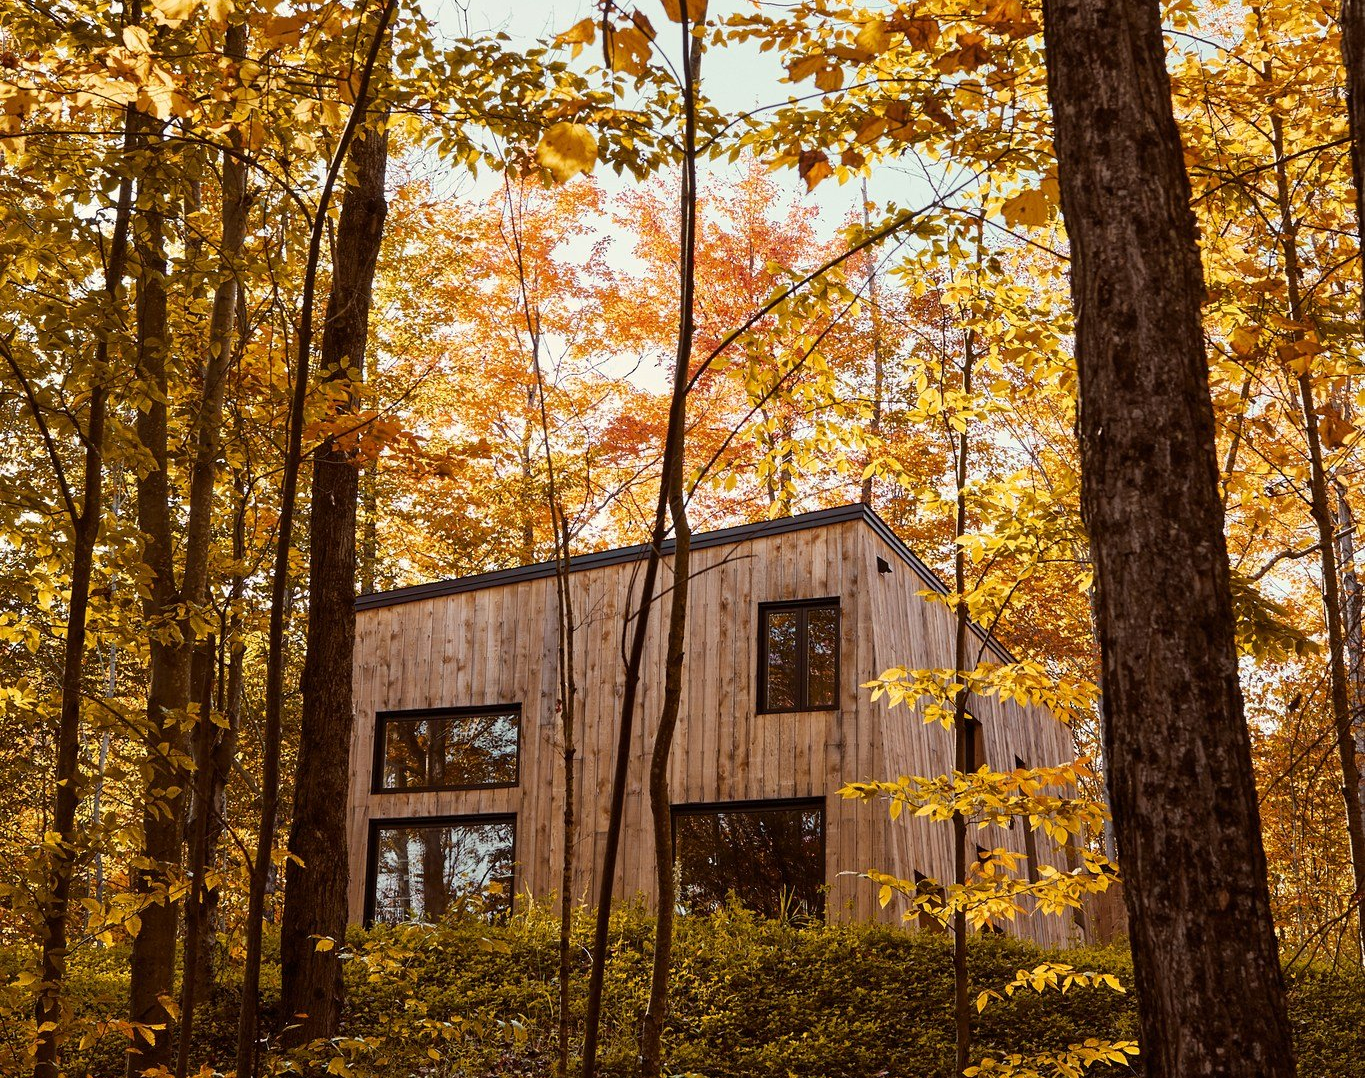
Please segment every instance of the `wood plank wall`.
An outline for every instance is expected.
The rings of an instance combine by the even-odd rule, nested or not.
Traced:
[[[875,867],[910,879],[916,870],[943,880],[951,875],[950,827],[914,819],[891,822],[884,806],[845,801],[836,794],[843,781],[945,771],[952,764],[951,736],[906,708],[871,702],[862,684],[891,666],[952,666],[952,614],[917,595],[926,584],[864,521],[857,519],[695,551],[684,696],[670,775],[674,803],[824,798],[829,917],[900,921],[897,908],[880,909],[873,886],[851,874]],[[354,920],[363,917],[369,820],[504,812],[517,814],[517,892],[546,896],[558,887],[562,851],[563,773],[556,699],[557,618],[553,577],[361,611],[358,616],[355,676],[357,719],[351,766],[350,838],[352,866],[349,903]],[[593,867],[602,857],[621,693],[624,687],[622,616],[631,606],[643,565],[626,563],[573,573],[580,725],[575,898],[586,903],[596,897]],[[522,705],[520,784],[509,790],[371,793],[376,711],[512,703]],[[841,597],[841,680],[838,711],[756,715],[757,607],[761,602],[833,596]],[[665,610],[655,603],[636,725],[616,894],[623,899],[652,895],[652,854],[645,778],[652,733],[661,705]],[[1012,767],[1015,753],[1031,765],[1071,758],[1069,734],[1051,719],[991,700],[978,704],[991,765]],[[1014,930],[1050,942],[1064,942],[1069,930],[1033,917]],[[1022,832],[993,829],[988,845],[1022,849]],[[1059,852],[1039,836],[1042,860],[1060,864]],[[877,572],[878,555],[894,567],[889,575]]]

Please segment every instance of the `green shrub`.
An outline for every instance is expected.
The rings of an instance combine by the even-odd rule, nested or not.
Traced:
[[[950,1078],[953,1058],[951,945],[945,938],[870,925],[791,926],[728,911],[709,918],[683,918],[678,926],[667,1050],[668,1072],[716,1078]],[[276,1061],[318,1073],[339,1055],[353,1074],[367,1078],[512,1078],[553,1074],[556,1038],[558,922],[542,907],[532,907],[501,927],[465,923],[352,930],[348,938],[348,997],[343,1040],[305,1061]],[[974,1016],[975,1056],[1057,1049],[1089,1037],[1137,1039],[1135,997],[1103,989],[1074,988],[1069,993],[1021,991]],[[1365,1072],[1365,983],[1360,976],[1311,970],[1291,980],[1291,1008],[1304,1078],[1349,1078]],[[608,1078],[634,1074],[636,1042],[649,985],[653,921],[640,906],[617,913],[605,986],[601,1071]],[[974,991],[999,985],[1049,959],[1115,975],[1131,986],[1131,963],[1125,948],[1087,948],[1058,953],[1005,937],[974,938],[969,955]],[[120,1016],[126,991],[126,950],[112,949],[83,956],[73,968],[72,1002],[85,1019]],[[195,1059],[229,1069],[234,1058],[238,986],[234,969],[198,1013]],[[70,1074],[109,1078],[123,1073],[121,1035],[110,1034],[85,1051],[72,1051]],[[583,912],[575,925],[574,1046],[581,1041],[591,925]],[[266,1021],[272,1021],[278,998],[278,966],[265,970]]]

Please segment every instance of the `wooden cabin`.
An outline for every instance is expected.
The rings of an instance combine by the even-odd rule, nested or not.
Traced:
[[[837,793],[846,781],[944,773],[953,767],[952,734],[903,705],[893,709],[860,686],[888,668],[953,666],[953,613],[920,594],[946,587],[873,511],[854,505],[695,535],[684,693],[671,770],[681,907],[706,911],[731,895],[763,913],[818,911],[828,918],[901,920],[896,904],[881,909],[874,886],[856,874],[871,867],[907,879],[952,877],[951,827],[915,818],[890,819],[885,805],[846,800]],[[485,913],[560,889],[564,770],[557,699],[558,621],[554,565],[544,563],[364,596],[358,600],[355,678],[357,723],[351,761],[349,909],[356,922],[439,915],[454,903],[472,903]],[[623,680],[623,623],[643,566],[643,546],[575,557],[570,566],[579,704],[574,898],[593,903],[604,841]],[[646,786],[649,751],[661,701],[666,609],[655,602],[633,743],[615,895],[626,900],[653,892],[651,825]],[[1068,731],[1051,717],[991,698],[973,703],[980,724],[975,749],[994,768],[1056,764],[1074,757]],[[1040,834],[991,827],[976,839],[984,847],[1008,846],[1037,863],[1063,864],[1062,852]],[[1034,917],[1008,929],[1054,944],[1076,937],[1069,919]]]

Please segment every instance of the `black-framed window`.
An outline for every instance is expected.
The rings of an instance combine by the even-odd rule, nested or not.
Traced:
[[[767,713],[833,709],[837,707],[839,683],[840,610],[838,598],[759,604],[759,623],[758,711]]]
[[[964,719],[965,727],[967,756],[966,767],[966,772],[974,772],[987,764],[985,745],[984,729],[980,721],[971,717]]]
[[[435,921],[450,916],[471,916],[492,921],[503,918],[511,909],[514,878],[516,827],[514,815],[437,817],[374,820],[370,823],[365,922]]]
[[[373,772],[373,792],[453,790],[516,786],[519,776],[520,706],[502,705],[495,707],[432,709],[378,713]]]
[[[723,907],[732,895],[743,906],[767,918],[802,920],[821,917],[824,908],[825,834],[824,801],[803,800],[681,805],[673,808],[673,835],[678,887],[677,909],[682,913],[711,913]]]

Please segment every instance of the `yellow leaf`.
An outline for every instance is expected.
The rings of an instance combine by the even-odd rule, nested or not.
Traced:
[[[139,26],[125,26],[122,32],[123,41],[127,48],[134,52],[151,53],[151,48],[150,36],[146,30]]]
[[[789,81],[799,82],[822,69],[827,64],[827,57],[822,53],[817,53],[796,60],[787,65]]]
[[[208,0],[209,17],[212,22],[220,25],[226,22],[228,17],[236,8],[232,0]]]
[[[1230,339],[1232,349],[1238,356],[1247,357],[1254,353],[1259,337],[1259,327],[1254,325],[1240,325],[1233,330]]]
[[[590,17],[581,20],[569,29],[555,37],[554,43],[560,46],[568,44],[573,46],[572,56],[576,57],[581,51],[583,46],[594,42],[596,34],[596,21]]]
[[[152,7],[158,20],[173,25],[177,25],[192,15],[199,0],[152,0]]]
[[[863,25],[856,36],[855,43],[858,48],[874,55],[878,55],[888,50],[891,44],[890,35],[887,24],[880,19],[868,22]]]
[[[307,15],[294,15],[290,16],[269,16],[264,20],[263,35],[265,44],[269,47],[286,47],[297,45],[302,37],[302,31],[308,20]]]
[[[836,91],[842,87],[844,77],[842,68],[837,65],[828,65],[823,67],[816,73],[815,82],[816,87],[825,92]]]
[[[1040,227],[1047,225],[1049,218],[1049,200],[1042,190],[1035,189],[1021,192],[1005,201],[1002,210],[1007,226],[1012,228],[1017,226]]]
[[[548,129],[536,148],[537,161],[548,170],[557,183],[564,183],[580,172],[590,173],[595,165],[597,154],[597,141],[591,130],[584,125],[570,122],[559,122]]]
[[[687,0],[687,16],[689,24],[694,25],[702,23],[705,18],[707,7],[707,0]],[[671,21],[680,23],[682,19],[682,8],[680,0],[662,0],[665,13]]]
[[[644,74],[651,51],[650,41],[644,32],[636,26],[618,28],[609,28],[607,32],[607,52],[612,70],[620,71],[637,76]]]

